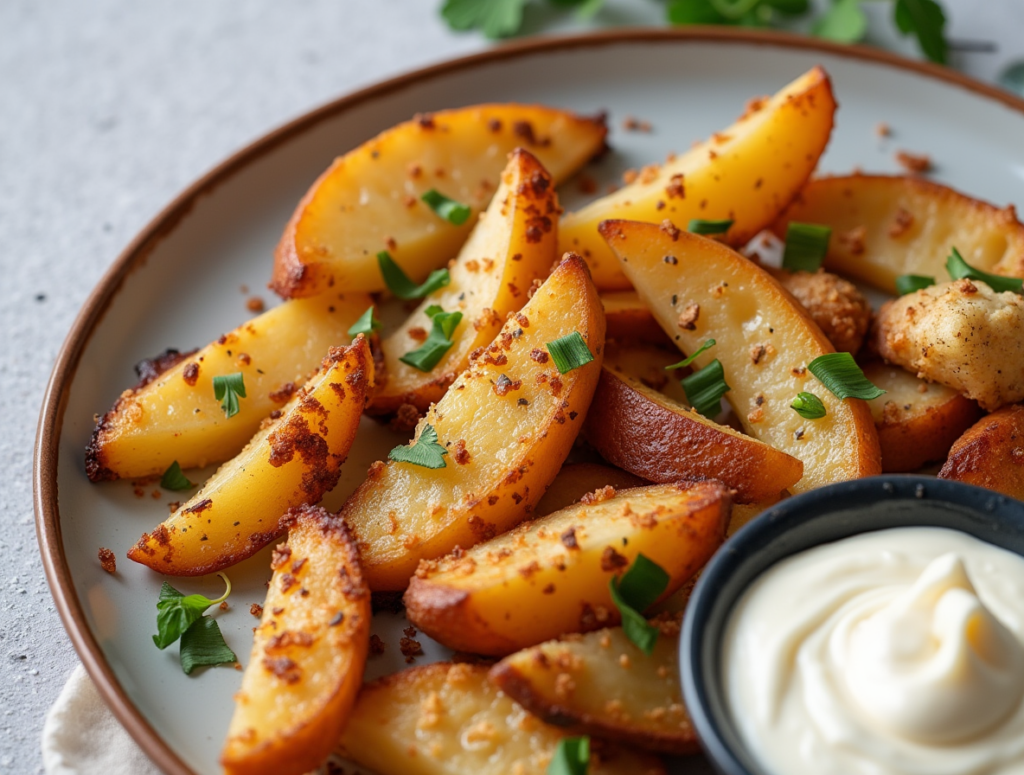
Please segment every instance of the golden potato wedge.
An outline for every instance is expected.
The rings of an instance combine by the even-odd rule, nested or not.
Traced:
[[[240,691],[235,695],[235,707],[221,759],[226,775],[299,775],[320,764],[330,754],[340,736],[360,688],[368,649],[371,616],[370,594],[362,579],[357,549],[342,520],[319,507],[304,506],[290,511],[284,521],[289,538],[274,551],[272,567],[274,571]]]
[[[944,264],[954,245],[969,264],[985,271],[1024,278],[1024,228],[1012,205],[1002,209],[964,195],[938,183],[916,177],[853,174],[848,176],[827,177],[811,181],[777,221],[772,230],[784,237],[789,221],[823,224],[834,230],[824,267],[896,294],[895,279],[904,273],[930,276],[941,282],[949,277]]]
[[[806,183],[828,141],[832,129],[835,104],[828,75],[817,66],[768,99],[753,101],[738,122],[664,165],[643,170],[636,181],[564,217],[560,226],[560,249],[581,252],[589,263],[597,286],[603,290],[629,289],[629,281],[597,231],[601,220],[624,219],[660,223],[667,218],[681,228],[686,228],[690,219],[731,219],[735,221],[726,236],[730,244],[741,245],[772,223]]]
[[[938,474],[939,478],[956,480],[993,490],[1024,501],[1024,406],[1018,404],[1005,407],[983,418],[970,428],[953,444],[946,462]]]
[[[606,360],[584,430],[587,439],[604,458],[614,465],[654,482],[666,483],[687,479],[717,479],[736,491],[735,499],[743,503],[779,497],[781,491],[796,484],[803,474],[803,462],[758,440],[701,416],[690,407],[664,395]],[[663,357],[662,366],[672,364],[675,353]]]
[[[982,414],[977,404],[951,388],[921,379],[899,367],[873,361],[863,365],[865,376],[877,386],[887,391],[885,395],[868,402],[878,433],[884,472],[915,472],[926,464],[945,460],[951,446]]]
[[[387,381],[371,402],[370,413],[390,414],[406,403],[424,412],[441,398],[449,386],[467,366],[471,352],[491,344],[509,314],[522,308],[534,281],[547,275],[556,260],[558,202],[550,176],[532,154],[519,148],[511,154],[501,185],[450,270],[450,284],[428,295],[400,328],[382,341]],[[433,323],[426,310],[435,305],[447,312],[461,311],[464,318],[451,336],[453,344],[433,369],[425,373],[399,359],[422,345]]]
[[[490,670],[490,680],[517,703],[546,722],[578,732],[621,742],[653,751],[678,755],[698,752],[699,744],[683,702],[679,680],[678,650],[679,618],[669,617],[655,622],[662,631],[649,657],[629,640],[621,628],[611,628],[543,643],[508,656]]]
[[[770,498],[765,500],[747,504],[735,503],[734,504],[727,533],[727,537],[731,536],[755,517],[778,503],[780,499],[776,498],[772,499]]]
[[[672,343],[658,324],[649,310],[634,291],[611,291],[601,294],[601,301],[605,312],[608,338],[671,347]]]
[[[488,681],[486,666],[469,664],[435,663],[405,670],[367,684],[360,693],[350,722],[342,738],[341,755],[381,775],[539,775],[546,772],[560,740],[568,736],[563,730],[545,723],[529,713]],[[593,739],[589,771],[593,775],[664,775],[665,770],[657,758],[645,753],[626,751]]]
[[[681,360],[678,350],[662,331],[663,335],[669,343],[668,347],[627,340],[609,341],[606,347],[604,365],[617,373],[623,374],[640,381],[646,386],[685,406],[690,406],[681,383],[681,379],[689,375],[692,370],[688,367],[666,371],[667,366],[677,363]]]
[[[186,469],[224,461],[236,455],[258,429],[261,421],[288,401],[295,389],[311,376],[330,347],[346,345],[352,340],[348,330],[373,301],[367,294],[334,292],[320,299],[286,302],[253,319],[200,350],[177,359],[156,359],[140,386],[123,392],[112,409],[99,420],[86,453],[86,472],[92,481],[145,477],[162,474],[175,460]],[[247,396],[240,400],[238,413],[227,419],[212,386],[214,376],[242,373]]]
[[[604,222],[600,230],[622,262],[624,271],[661,324],[683,352],[694,353],[710,337],[718,344],[695,359],[695,367],[703,367],[718,358],[730,389],[726,395],[748,434],[804,462],[803,477],[789,489],[796,493],[829,483],[880,473],[881,467],[878,439],[867,403],[858,399],[839,400],[805,369],[816,356],[835,351],[803,307],[764,270],[718,242],[683,231],[672,235],[655,225],[621,221]],[[789,406],[800,391],[814,392],[827,408],[826,418],[806,421]]]
[[[579,501],[585,496],[609,486],[617,490],[641,486],[650,483],[622,469],[596,463],[564,464],[533,511],[534,516],[541,517],[567,507]]]
[[[374,362],[365,338],[360,334],[349,348],[332,348],[318,373],[287,403],[278,419],[267,423],[238,456],[223,465],[188,502],[181,506],[151,534],[145,534],[128,553],[128,558],[168,575],[202,575],[218,571],[247,558],[282,534],[281,516],[292,507],[315,503],[339,481],[340,470],[354,439],[374,378]]]
[[[285,297],[317,295],[333,285],[347,290],[380,291],[385,288],[375,255],[384,248],[416,283],[457,253],[481,210],[487,205],[498,184],[508,153],[520,146],[535,154],[557,183],[566,179],[603,148],[607,131],[603,118],[584,118],[568,112],[535,105],[497,104],[468,107],[425,115],[395,126],[336,160],[313,185],[297,207],[276,250],[272,288]],[[473,209],[465,224],[456,226],[439,217],[419,198],[431,188]]]
[[[647,486],[623,491],[600,491],[576,505],[518,527],[483,544],[420,565],[404,597],[407,617],[422,631],[455,650],[499,656],[572,632],[582,632],[618,623],[620,616],[610,597],[609,579],[629,566],[640,552],[664,568],[671,580],[661,600],[681,586],[704,565],[724,539],[731,501],[728,489],[717,481]]]
[[[369,476],[340,511],[359,541],[365,576],[374,592],[404,590],[421,559],[437,558],[458,546],[467,547],[510,529],[532,511],[566,458],[581,427],[600,374],[605,328],[600,302],[582,258],[568,255],[520,312],[508,320],[497,338],[465,371],[419,424],[414,445],[429,424],[449,454],[444,468],[432,469],[396,460],[372,466]],[[548,342],[579,332],[595,360],[565,374],[559,374],[546,348]]]

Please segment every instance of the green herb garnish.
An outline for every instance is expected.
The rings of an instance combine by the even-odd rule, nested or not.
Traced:
[[[716,359],[706,366],[683,379],[681,383],[688,400],[695,411],[704,416],[710,418],[717,416],[721,410],[720,400],[731,388],[724,380],[724,370],[720,361]]]
[[[816,21],[813,26],[813,31],[816,36],[843,43],[852,43],[862,39],[867,30],[867,16],[862,8],[859,0],[834,0],[827,7],[823,16]]]
[[[791,408],[795,410],[799,415],[805,419],[814,420],[824,418],[827,414],[825,406],[817,396],[808,392],[800,392],[791,404]]]
[[[182,491],[194,488],[196,484],[190,481],[183,473],[179,463],[176,459],[167,469],[162,476],[160,482],[160,486],[164,489],[174,491]]]
[[[437,215],[454,225],[459,226],[465,223],[471,215],[471,208],[447,197],[434,189],[430,189],[420,197]]]
[[[947,60],[948,44],[944,34],[946,20],[941,6],[934,0],[896,0],[894,7],[894,21],[900,32],[905,35],[913,34],[917,38],[920,48],[927,57],[934,62],[945,64]]]
[[[382,327],[381,323],[375,316],[375,308],[372,304],[348,330],[348,335],[354,337],[361,334],[368,336]]]
[[[691,219],[688,225],[688,231],[695,234],[704,235],[712,235],[725,233],[730,229],[734,222],[730,219],[715,220]]]
[[[214,390],[215,398],[221,402],[221,406],[227,418],[232,417],[239,412],[239,403],[238,399],[246,397],[243,375],[240,371],[232,374],[220,376],[214,376],[212,381]]]
[[[547,775],[587,775],[589,767],[590,751],[590,744],[589,737],[583,737],[563,738],[558,744],[552,759],[546,771]]]
[[[420,347],[401,356],[398,360],[424,372],[429,372],[436,366],[444,355],[451,347],[453,343],[451,336],[463,318],[463,312],[455,312],[445,313],[438,305],[432,305],[426,310],[426,314],[432,318],[432,328],[427,338]]]
[[[648,608],[661,596],[669,584],[670,576],[663,568],[642,554],[638,554],[630,568],[620,577],[613,577],[608,581],[612,598],[622,617],[622,627],[627,637],[647,655],[651,654],[659,633],[658,628],[648,623],[642,613]]]
[[[946,262],[947,271],[952,279],[956,280],[965,278],[982,282],[988,285],[993,291],[1000,292],[1008,291],[1021,293],[1024,280],[1018,278],[1006,277],[987,273],[969,265],[954,246],[951,253]]]
[[[398,462],[408,463],[431,469],[438,469],[447,467],[443,457],[448,454],[447,449],[438,443],[438,437],[436,431],[430,424],[426,424],[419,436],[411,445],[399,446],[391,450],[389,454],[389,459]]]
[[[822,225],[790,222],[787,227],[785,246],[782,262],[782,267],[790,272],[801,271],[814,272],[819,269],[827,253],[831,232],[830,228]]]
[[[385,284],[395,297],[406,300],[421,298],[451,283],[448,269],[440,269],[432,271],[425,282],[417,286],[408,277],[387,251],[382,251],[377,254],[378,262]]]
[[[173,643],[193,624],[197,621],[208,608],[226,600],[231,591],[230,581],[224,573],[218,573],[226,585],[226,592],[219,598],[212,600],[201,594],[184,595],[166,582],[162,585],[157,605],[157,620],[158,634],[153,636],[154,644],[162,650]]]
[[[547,343],[546,347],[554,363],[560,374],[565,374],[594,360],[594,358],[581,334],[577,330],[572,333]]]
[[[900,295],[905,295],[931,286],[935,284],[935,278],[927,276],[908,274],[899,276],[895,280],[896,291]]]
[[[216,620],[209,616],[203,616],[181,635],[180,662],[185,674],[190,675],[197,666],[233,664],[238,661],[233,651],[227,646]]]
[[[870,400],[885,394],[885,390],[880,389],[868,380],[850,353],[844,352],[824,354],[816,358],[808,364],[808,369],[824,386],[840,399],[855,398]]]
[[[707,339],[697,351],[677,363],[664,367],[666,371],[687,367],[700,355],[717,344],[715,339]]]

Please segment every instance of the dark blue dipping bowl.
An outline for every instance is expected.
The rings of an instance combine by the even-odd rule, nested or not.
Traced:
[[[722,775],[766,775],[747,752],[727,710],[721,676],[721,641],[733,606],[752,581],[773,564],[803,550],[865,532],[897,527],[928,526],[955,529],[1024,556],[1024,502],[970,485],[928,477],[885,475],[835,484],[790,498],[750,521],[717,552],[705,568],[687,606],[680,642],[681,681],[686,707],[707,756]]]

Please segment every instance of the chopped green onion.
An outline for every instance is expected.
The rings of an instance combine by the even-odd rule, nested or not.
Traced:
[[[724,370],[720,361],[716,359],[703,368],[686,377],[681,383],[688,400],[695,411],[708,418],[712,418],[718,415],[721,410],[720,402],[722,397],[732,388],[724,380]]]
[[[548,350],[554,363],[560,374],[565,374],[594,360],[594,358],[582,336],[577,330],[572,333],[546,344]]]
[[[613,601],[621,613],[623,629],[628,638],[646,654],[650,655],[656,642],[659,631],[657,627],[649,624],[643,614],[661,595],[669,584],[670,576],[663,568],[642,554],[638,554],[632,565],[621,577],[612,577],[609,581],[609,587]]]
[[[161,478],[160,485],[163,489],[175,491],[182,491],[191,489],[195,487],[195,483],[191,482],[183,473],[179,463],[176,459],[164,473]]]
[[[931,286],[935,284],[935,278],[921,275],[908,274],[899,276],[895,279],[895,286],[898,294],[902,296]]]
[[[421,298],[451,283],[448,269],[440,269],[432,271],[425,282],[417,286],[408,277],[387,251],[382,251],[377,254],[378,262],[385,284],[395,297],[405,300]]]
[[[447,313],[443,312],[439,306],[431,305],[425,312],[432,317],[432,328],[427,338],[420,347],[401,356],[398,360],[423,372],[429,372],[437,365],[444,355],[453,345],[451,338],[452,334],[462,320],[463,313],[458,311]]]
[[[690,219],[688,226],[688,231],[695,234],[706,235],[722,234],[727,232],[735,222],[730,219],[713,220],[695,219]]]
[[[954,246],[951,255],[947,258],[946,267],[948,272],[953,280],[965,278],[982,282],[986,284],[996,292],[1002,292],[1009,291],[1021,294],[1024,280],[1018,278],[1006,277],[987,273],[969,265]]]
[[[708,339],[697,351],[680,362],[664,367],[664,371],[673,370],[689,366],[697,357],[712,347],[716,345],[716,339]]]
[[[447,197],[436,190],[432,189],[422,195],[421,199],[439,216],[454,225],[459,226],[465,223],[471,215],[471,208]]]
[[[228,419],[239,412],[239,397],[246,397],[243,375],[240,371],[232,374],[220,376],[214,376],[212,381],[214,390],[215,398],[221,402],[221,406]]]
[[[824,418],[827,414],[825,406],[817,396],[808,392],[800,392],[791,404],[791,408],[795,410],[799,415],[805,419],[814,420]]]
[[[382,327],[381,323],[375,316],[375,309],[372,304],[348,330],[348,334],[353,337],[359,334],[364,334],[368,336]]]
[[[831,232],[830,228],[822,225],[790,222],[787,229],[782,265],[784,269],[794,272],[799,271],[815,272],[819,269],[827,253]]]
[[[587,775],[589,766],[590,754],[589,737],[564,738],[560,740],[550,763],[546,771],[547,775]]]
[[[449,453],[443,446],[438,443],[438,436],[432,425],[426,424],[419,436],[411,445],[399,446],[391,450],[389,454],[389,459],[398,462],[408,463],[426,468],[435,469],[446,468],[446,463],[443,458]]]
[[[838,352],[823,355],[816,358],[808,364],[808,369],[824,386],[840,399],[855,398],[870,400],[885,394],[885,390],[880,389],[868,380],[849,352]]]

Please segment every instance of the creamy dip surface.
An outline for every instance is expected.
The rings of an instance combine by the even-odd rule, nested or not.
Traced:
[[[723,679],[729,711],[750,753],[770,775],[1024,775],[1024,558],[958,531],[927,527],[909,527],[866,533],[805,551],[768,568],[745,592],[731,614],[723,645]]]

